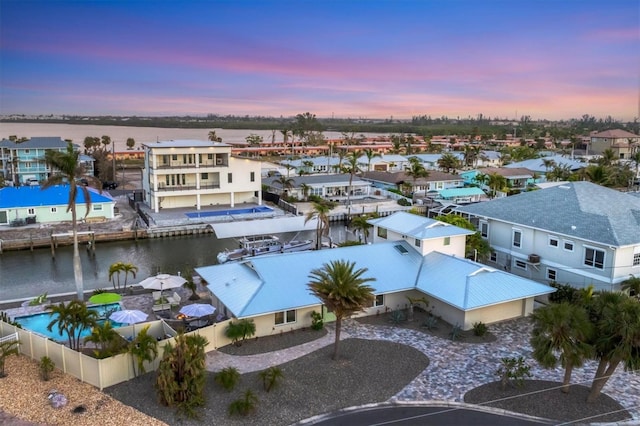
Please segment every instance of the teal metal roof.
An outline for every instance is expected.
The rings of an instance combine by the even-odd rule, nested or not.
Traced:
[[[485,195],[484,191],[477,187],[470,187],[466,188],[456,188],[444,189],[437,192],[444,198],[461,197],[468,196],[481,195]]]
[[[287,310],[317,305],[321,303],[307,288],[310,271],[334,260],[347,260],[355,262],[355,269],[368,268],[363,277],[375,277],[375,281],[369,283],[377,294],[391,293],[413,289],[421,290],[431,296],[464,310],[468,310],[501,302],[553,292],[553,288],[463,259],[432,252],[424,258],[405,241],[398,241],[325,250],[262,256],[243,262],[196,268],[196,272],[208,283],[209,290],[238,318],[251,317]],[[478,272],[485,269],[492,272]]]
[[[467,213],[471,215],[544,230],[549,232],[614,246],[634,245],[640,243],[640,198],[632,197],[624,193],[585,181],[586,182],[572,182],[548,188],[492,200],[487,202],[458,207],[457,211]]]
[[[474,234],[474,232],[444,222],[405,212],[397,212],[390,216],[368,220],[368,223],[404,235],[422,240],[450,236],[469,235]]]
[[[47,206],[54,206],[67,205],[69,200],[69,185],[59,185],[43,189],[39,186],[4,187],[0,189],[0,209],[13,208],[23,208]],[[116,202],[106,193],[101,194],[93,188],[88,188],[92,203],[99,203]],[[85,204],[84,192],[79,190],[76,197],[76,204]]]

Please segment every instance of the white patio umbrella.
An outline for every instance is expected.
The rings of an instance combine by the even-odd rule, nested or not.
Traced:
[[[158,275],[147,278],[140,282],[139,285],[146,289],[150,289],[163,291],[163,290],[181,287],[187,280],[180,276],[165,274],[158,274]]]
[[[127,324],[133,324],[145,321],[149,315],[139,310],[119,310],[112,313],[109,317],[109,319],[115,322]]]
[[[179,312],[187,316],[192,317],[200,317],[213,314],[217,310],[213,305],[207,304],[194,303],[194,304],[185,305],[181,308]]]

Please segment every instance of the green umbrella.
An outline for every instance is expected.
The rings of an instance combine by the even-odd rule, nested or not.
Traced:
[[[89,302],[95,304],[105,304],[119,302],[122,298],[122,296],[116,293],[104,292],[106,293],[101,293],[94,295],[89,298]]]

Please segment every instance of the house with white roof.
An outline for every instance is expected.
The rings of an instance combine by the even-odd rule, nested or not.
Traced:
[[[143,144],[145,155],[142,184],[145,203],[158,214],[160,209],[181,208],[190,207],[200,211],[205,206],[228,205],[232,207],[240,203],[251,203],[262,204],[261,189],[261,163],[248,159],[232,157],[230,145],[216,142],[191,140],[171,140],[154,142]]]
[[[489,265],[541,282],[553,282],[566,283],[578,288],[583,288],[592,285],[599,290],[618,290],[621,282],[632,276],[640,276],[640,198],[623,193],[588,182],[567,182],[562,184],[483,203],[458,207],[456,211],[472,220],[493,249]]]
[[[38,186],[5,187],[0,189],[0,225],[7,225],[37,223],[46,223],[72,221],[72,214],[67,209],[69,198],[69,185],[59,185],[42,189]],[[78,191],[76,197],[76,206],[77,218],[99,218],[107,220],[114,218],[116,201],[106,192],[101,193],[93,188],[87,187],[91,201],[91,206],[87,215],[84,191]]]
[[[460,188],[464,186],[464,182],[461,176],[434,170],[429,172],[428,176],[414,179],[405,172],[385,172],[375,171],[362,173],[361,178],[372,183],[374,187],[385,189],[390,189],[403,190],[403,186],[407,185],[411,186],[411,192],[417,195],[425,195],[430,192],[434,193],[445,189]]]
[[[341,174],[326,174],[295,176],[289,177],[290,187],[284,189],[279,177],[264,178],[264,183],[268,186],[271,191],[278,193],[285,193],[299,199],[304,199],[311,195],[317,196],[337,202],[346,200],[348,192],[351,192],[350,199],[355,200],[364,198],[370,196],[373,191],[371,183],[354,174],[351,180],[351,185],[348,184],[352,175],[343,173]]]
[[[227,317],[253,319],[258,337],[310,326],[312,311],[327,313],[321,302],[307,288],[310,272],[332,261],[345,260],[355,262],[356,268],[366,268],[367,272],[362,276],[376,278],[370,284],[375,290],[375,301],[362,315],[380,314],[408,307],[408,297],[426,297],[430,303],[429,308],[448,322],[468,330],[478,321],[489,323],[531,314],[534,298],[553,292],[553,288],[464,258],[465,239],[472,231],[408,213],[397,213],[388,217],[370,220],[374,227],[374,244],[313,251],[261,256],[240,262],[196,268],[196,272],[207,282],[214,304]]]

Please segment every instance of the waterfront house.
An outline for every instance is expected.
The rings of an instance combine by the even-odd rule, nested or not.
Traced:
[[[14,226],[37,223],[48,223],[72,221],[71,212],[67,210],[69,198],[69,185],[60,185],[42,189],[38,186],[5,187],[0,189],[0,225],[7,225]],[[114,218],[114,210],[116,202],[105,192],[101,193],[93,188],[88,188],[91,199],[91,205],[86,220],[106,220]],[[76,208],[78,221],[86,217],[86,205],[83,191],[78,191],[76,198]]]
[[[145,151],[145,160],[142,183],[143,187],[144,202],[157,213],[160,209],[183,208],[190,207],[200,211],[203,207],[221,205],[234,206],[241,203],[249,203],[262,204],[261,189],[261,166],[259,162],[231,156],[231,145],[216,142],[187,140],[172,140],[142,144]]]
[[[351,191],[350,199],[355,200],[362,199],[371,195],[373,191],[371,183],[354,174],[351,180],[351,186],[348,184],[352,175],[343,173],[341,174],[324,174],[296,176],[284,179],[289,179],[290,186],[283,187],[280,177],[265,178],[264,183],[268,186],[270,191],[281,194],[286,194],[297,198],[303,200],[312,195],[338,202],[343,201],[347,199],[347,194]]]
[[[375,277],[375,281],[369,284],[375,289],[375,301],[362,315],[382,314],[408,307],[409,298],[427,297],[434,314],[468,331],[476,321],[489,323],[531,314],[534,298],[555,291],[551,287],[464,259],[465,239],[472,231],[419,216],[401,212],[387,217],[373,220],[375,244],[257,257],[246,261],[196,268],[196,272],[207,282],[214,304],[223,315],[238,319],[253,319],[257,336],[271,335],[309,326],[311,322],[311,311],[322,312],[329,318],[319,300],[309,292],[307,287],[310,271],[332,261],[343,260],[355,262],[356,268],[368,268],[365,277]]]
[[[563,184],[482,203],[459,207],[456,211],[472,220],[493,249],[489,265],[538,281],[567,283],[575,287],[582,288],[593,284],[597,290],[618,290],[621,282],[631,277],[640,275],[640,198],[623,193],[588,182],[568,182]]]
[[[585,167],[587,164],[558,155],[551,155],[544,157],[526,160],[505,165],[504,168],[511,169],[524,169],[529,170],[532,174],[537,175],[546,179],[546,174],[553,171],[557,167],[573,173]],[[540,179],[536,179],[536,183]]]
[[[34,185],[47,179],[51,176],[53,171],[50,166],[46,164],[45,157],[46,152],[51,151],[56,151],[65,152],[69,143],[59,137],[33,137],[33,138],[17,143],[11,140],[4,140],[0,141],[0,171],[6,180],[16,186],[33,184]],[[92,176],[94,175],[94,159],[86,155],[79,155],[79,162],[84,166],[86,174]],[[74,143],[74,148],[76,151],[80,148]]]
[[[485,168],[472,170],[461,172],[460,174],[466,185],[477,185],[486,192],[492,191],[487,181],[479,181],[477,178],[478,175],[490,176],[494,174],[504,177],[506,184],[506,188],[498,189],[495,194],[495,198],[504,197],[513,192],[518,192],[526,189],[529,183],[533,183],[534,173],[524,168],[493,168],[489,167]],[[508,188],[508,192],[503,190]]]
[[[405,172],[386,172],[376,171],[366,172],[361,175],[363,180],[372,182],[373,186],[377,188],[387,189],[405,190],[405,186],[410,187],[409,192],[418,195],[424,195],[446,189],[456,188],[460,188],[464,186],[464,182],[460,175],[431,170],[428,176],[415,179]]]

